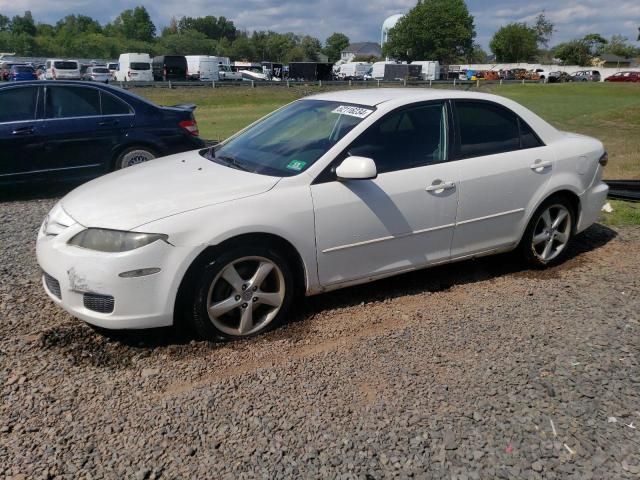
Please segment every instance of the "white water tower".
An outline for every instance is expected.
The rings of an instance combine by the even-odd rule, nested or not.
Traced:
[[[381,41],[380,43],[381,47],[387,42],[389,30],[393,28],[397,23],[405,15],[401,14],[396,14],[389,17],[383,22],[381,32]]]

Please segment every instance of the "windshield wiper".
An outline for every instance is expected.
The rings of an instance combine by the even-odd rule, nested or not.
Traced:
[[[240,162],[235,158],[231,156],[225,155],[216,155],[212,146],[209,151],[209,156],[211,159],[218,160],[233,168],[235,168],[244,171],[252,171]]]

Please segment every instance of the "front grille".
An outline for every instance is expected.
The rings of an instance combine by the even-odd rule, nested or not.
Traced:
[[[61,290],[59,282],[53,277],[45,272],[43,272],[45,283],[49,292],[53,294],[57,298],[61,299]]]
[[[101,313],[112,313],[114,309],[114,297],[108,295],[104,295],[89,293],[85,293],[83,296],[83,303],[86,308],[93,311]]]

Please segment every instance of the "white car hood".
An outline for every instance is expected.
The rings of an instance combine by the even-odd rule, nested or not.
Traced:
[[[95,227],[122,230],[130,230],[152,221],[191,210],[259,194],[268,191],[276,185],[280,178],[251,173],[228,167],[203,158],[197,150],[154,160],[100,177],[79,187],[63,198],[62,207],[75,221],[86,227]]]

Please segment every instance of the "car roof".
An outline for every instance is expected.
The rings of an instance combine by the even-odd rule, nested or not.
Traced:
[[[415,88],[370,88],[372,89],[354,90],[348,90],[322,93],[305,98],[309,99],[341,102],[371,106],[376,106],[388,102],[393,102],[410,103],[424,101],[453,98],[468,99],[488,100],[500,103],[504,103],[504,97],[481,93],[447,89]]]

